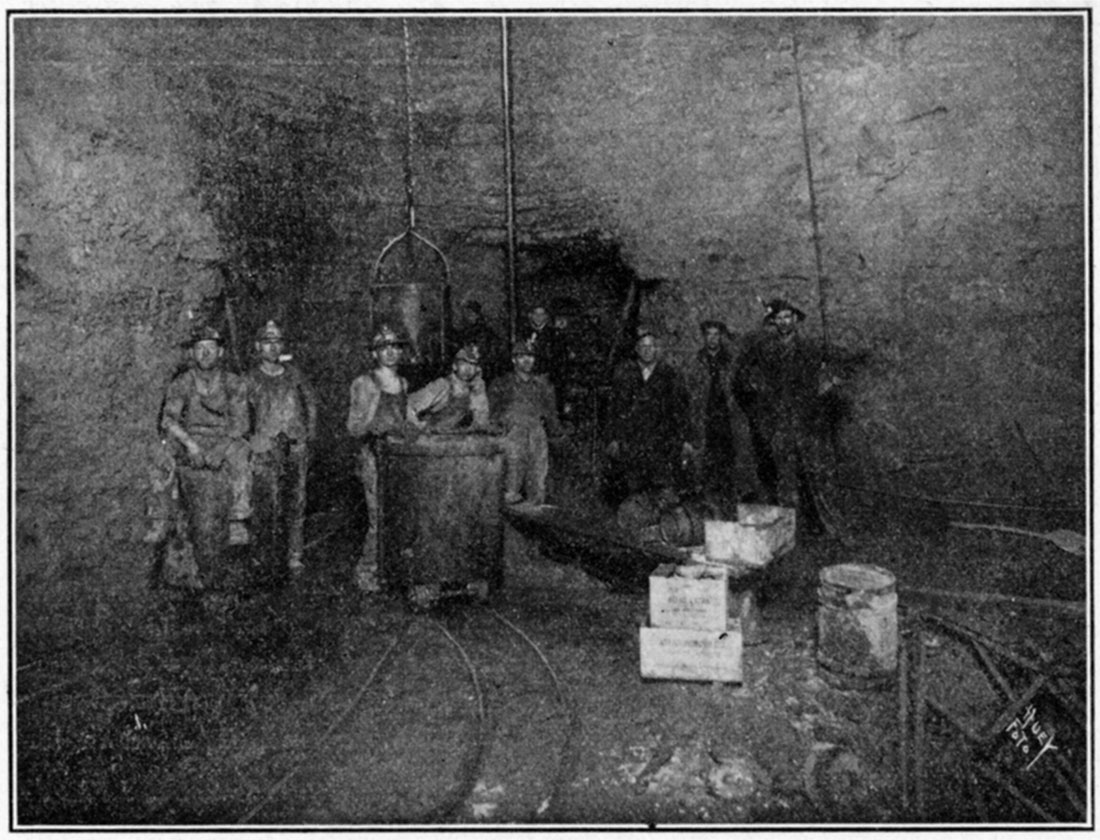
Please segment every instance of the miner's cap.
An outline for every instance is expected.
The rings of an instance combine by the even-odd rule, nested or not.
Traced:
[[[377,350],[387,346],[403,347],[408,342],[394,329],[388,325],[381,325],[372,338],[371,345],[371,350]]]
[[[188,338],[183,342],[182,347],[191,348],[202,341],[214,341],[221,347],[224,343],[221,333],[215,328],[211,326],[205,326],[194,329]]]
[[[529,341],[521,340],[515,342],[512,349],[512,358],[523,356],[537,357],[537,353],[535,347]]]
[[[265,325],[258,329],[254,340],[258,342],[269,341],[281,341],[284,337],[281,329],[274,320],[268,320]]]
[[[480,365],[480,349],[475,345],[468,345],[459,349],[456,353],[454,358],[454,362],[466,362],[475,365]]]

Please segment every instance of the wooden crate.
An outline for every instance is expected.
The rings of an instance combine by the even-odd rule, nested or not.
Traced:
[[[649,626],[657,628],[673,628],[723,631],[726,627],[729,601],[728,570],[717,565],[684,565],[662,564],[652,572],[649,579]]]
[[[642,678],[733,683],[742,682],[742,637],[739,619],[729,619],[726,630],[707,630],[643,626],[639,628],[640,638],[640,669]]]
[[[705,552],[708,560],[719,562],[734,562],[757,568],[765,567],[773,558],[788,553],[795,546],[795,513],[793,509],[759,505],[743,505],[738,505],[738,521],[707,520],[704,524],[705,542]]]

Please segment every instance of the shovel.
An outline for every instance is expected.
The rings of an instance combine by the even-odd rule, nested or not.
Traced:
[[[1086,539],[1084,535],[1073,531],[1061,529],[1048,532],[1038,532],[1010,526],[990,524],[962,522],[950,522],[949,525],[955,527],[974,530],[988,530],[999,531],[1030,536],[1049,541],[1064,551],[1079,556],[1084,556],[1086,552]]]

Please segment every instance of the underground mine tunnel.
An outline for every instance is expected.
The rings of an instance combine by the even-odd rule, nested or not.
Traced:
[[[9,15],[10,293],[13,335],[12,606],[13,826],[545,824],[1087,824],[1090,539],[1086,125],[1089,13],[1041,14],[472,15]],[[546,505],[504,505],[502,460],[450,461],[410,499],[385,500],[423,525],[444,502],[489,527],[472,596],[409,603],[405,591],[358,592],[353,574],[370,520],[347,423],[351,383],[372,367],[372,339],[385,321],[409,339],[400,370],[413,391],[447,372],[475,308],[503,347],[486,380],[511,370],[509,351],[536,306],[546,307],[564,355],[554,385],[563,435],[550,441]],[[287,354],[316,390],[317,428],[308,473],[303,574],[256,583],[217,599],[164,584],[164,551],[142,540],[166,388],[190,363],[184,344],[203,325],[220,332],[224,370],[243,375],[258,364],[254,336],[270,320],[283,329]],[[720,322],[732,364],[772,330],[777,298],[799,314],[798,335],[832,377],[815,438],[831,463],[787,503],[760,494],[751,465],[717,503],[679,485],[663,495],[632,495],[607,479],[616,435],[616,370],[631,370],[647,330],[676,375],[700,365],[704,321]],[[663,595],[696,586],[718,605],[723,639],[658,654],[646,649]],[[793,511],[753,568],[713,554],[707,536],[761,511]],[[841,648],[863,657],[838,677],[823,652],[848,611]],[[406,573],[427,548],[423,530],[382,560]],[[265,562],[254,545],[225,546],[220,558],[246,572]],[[435,529],[435,552],[461,554],[469,531]],[[872,681],[859,669],[885,648],[887,667]],[[737,454],[765,458],[744,433]],[[874,576],[836,581],[836,568]]]

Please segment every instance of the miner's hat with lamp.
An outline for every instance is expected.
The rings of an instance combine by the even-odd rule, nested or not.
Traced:
[[[803,321],[806,317],[804,312],[786,300],[778,297],[772,299],[764,304],[765,311],[764,323],[773,323],[778,315],[783,312],[790,312],[799,322]]]
[[[456,353],[454,359],[454,363],[465,362],[474,365],[480,366],[480,351],[477,345],[469,344],[459,349]]]
[[[211,341],[216,342],[220,347],[224,343],[221,333],[215,328],[208,325],[194,328],[187,340],[183,343],[182,347],[190,348],[199,343],[205,341]]]
[[[397,331],[387,324],[382,324],[375,333],[372,338],[371,345],[371,350],[377,350],[387,346],[402,347],[408,343]]]
[[[257,330],[255,337],[255,342],[274,341],[282,341],[284,337],[283,333],[281,329],[274,320],[268,320],[264,325]]]
[[[514,343],[512,351],[512,357],[517,358],[521,356],[526,356],[537,357],[537,352],[535,347],[529,340],[519,340]]]

